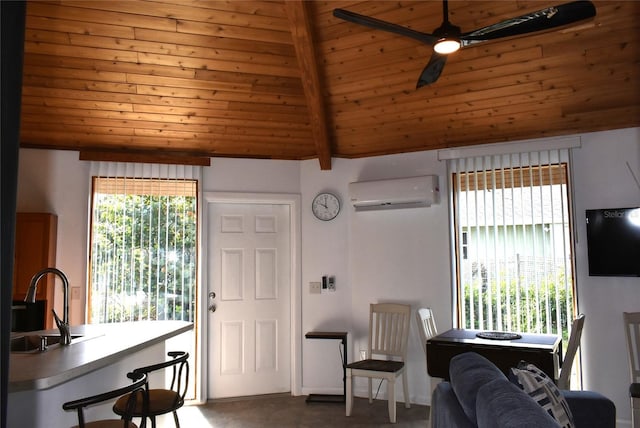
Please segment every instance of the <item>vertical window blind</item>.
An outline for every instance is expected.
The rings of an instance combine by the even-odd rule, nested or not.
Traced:
[[[197,278],[197,186],[200,175],[200,167],[170,165],[97,162],[92,164],[92,190],[90,237],[89,319],[91,323],[173,319],[194,322]]]
[[[447,162],[451,174],[457,313],[459,324],[463,328],[560,334],[567,340],[568,330],[575,313],[575,295],[568,165],[570,153],[566,148],[525,153],[501,154],[452,159]]]

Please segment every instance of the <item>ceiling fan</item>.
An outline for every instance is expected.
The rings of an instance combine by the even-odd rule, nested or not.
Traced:
[[[563,26],[594,17],[596,13],[595,7],[591,1],[581,0],[550,7],[507,20],[469,32],[462,33],[460,28],[450,23],[448,17],[448,0],[443,0],[443,23],[430,34],[418,31],[405,27],[342,9],[334,9],[333,15],[338,18],[364,26],[394,33],[415,39],[426,44],[433,46],[434,51],[429,62],[421,73],[417,83],[417,88],[434,83],[439,77],[447,60],[447,56],[461,48],[474,45],[482,42],[547,30],[557,27]]]

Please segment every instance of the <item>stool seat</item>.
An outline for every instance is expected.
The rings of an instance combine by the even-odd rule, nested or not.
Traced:
[[[123,427],[130,428],[139,428],[136,424],[130,421],[124,424],[123,420],[119,419],[112,419],[108,420],[104,420],[86,423],[84,424],[84,428],[125,428]],[[79,425],[76,425],[71,428],[79,428]]]
[[[159,415],[171,412],[175,409],[182,407],[184,400],[180,395],[180,394],[172,390],[158,389],[150,389],[148,392],[148,408],[145,414],[154,415]],[[143,409],[142,396],[143,392],[138,392],[140,398],[136,400],[136,405],[132,413],[134,417],[142,417],[145,413]],[[114,407],[118,409],[126,408],[128,397],[124,396],[118,399],[115,404]]]
[[[404,367],[404,362],[400,361],[379,360],[373,359],[368,359],[351,363],[347,365],[347,368],[352,369],[369,370],[373,371],[388,372],[396,372],[400,370]]]

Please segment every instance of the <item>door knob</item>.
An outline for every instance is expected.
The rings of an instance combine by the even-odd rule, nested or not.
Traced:
[[[216,311],[216,304],[212,301],[215,299],[216,295],[216,293],[212,291],[208,293],[209,301],[208,310],[213,313],[214,312]]]

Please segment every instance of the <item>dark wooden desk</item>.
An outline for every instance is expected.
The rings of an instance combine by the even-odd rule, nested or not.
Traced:
[[[346,393],[346,376],[347,354],[347,332],[309,332],[305,334],[305,338],[312,339],[336,339],[341,340],[343,348],[343,361],[342,365],[343,371],[343,395],[325,394],[311,394],[307,397],[306,402],[318,402],[341,403],[345,403]]]
[[[440,378],[449,379],[449,361],[456,355],[470,351],[478,353],[491,361],[507,375],[509,369],[516,366],[520,360],[524,360],[535,365],[546,373],[550,378],[557,380],[562,359],[561,337],[557,335],[521,333],[522,338],[511,340],[495,340],[478,338],[476,334],[481,330],[451,329],[428,340],[426,347],[428,372],[430,376]]]

